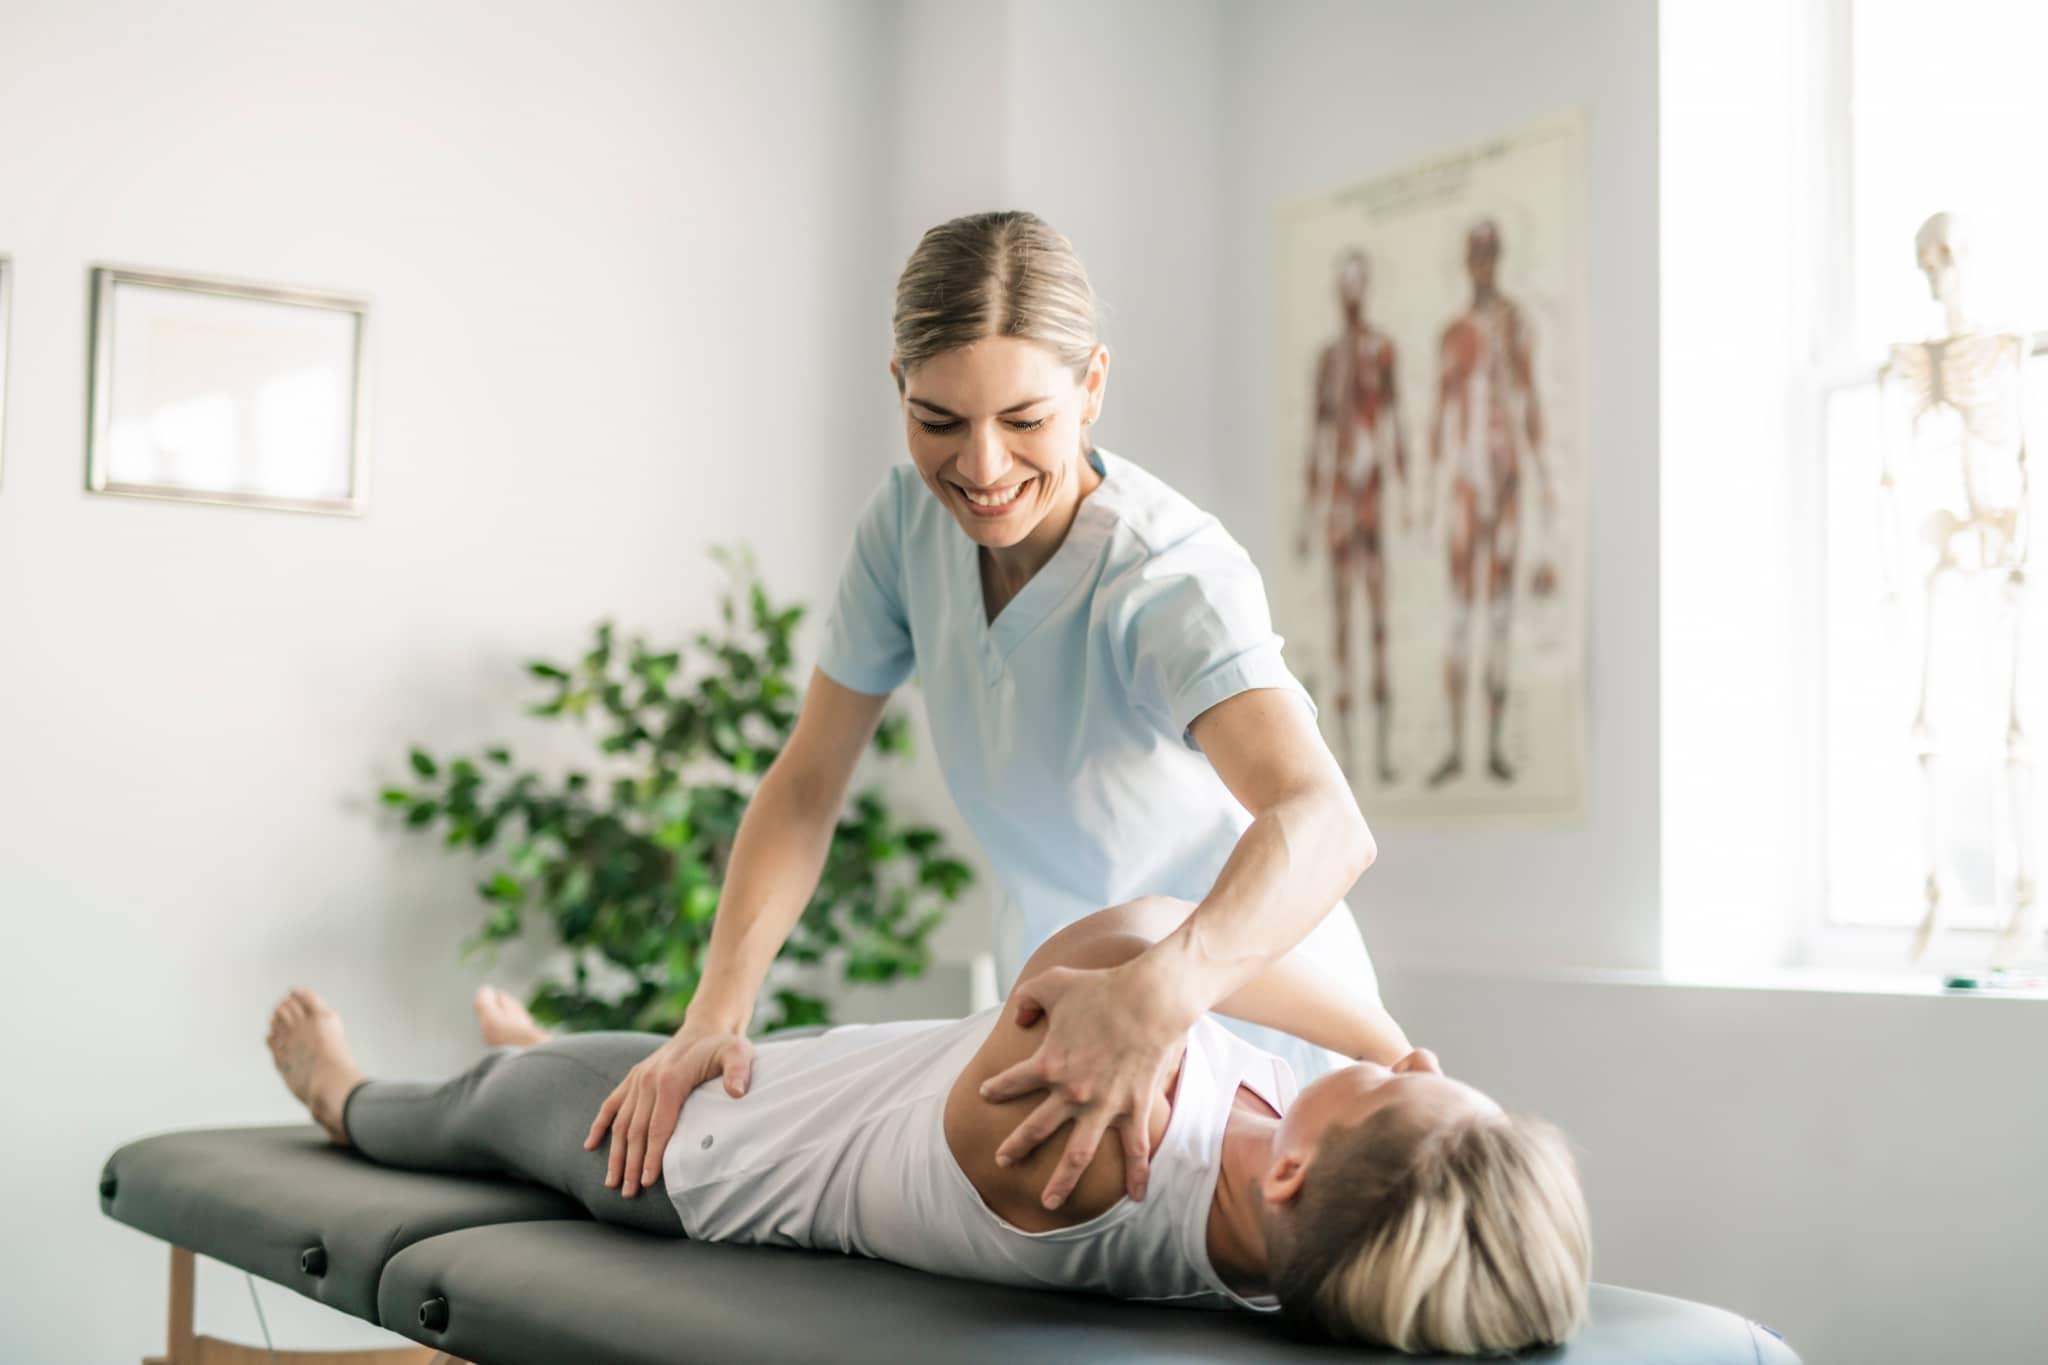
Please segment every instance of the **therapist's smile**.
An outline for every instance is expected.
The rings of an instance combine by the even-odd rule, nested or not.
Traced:
[[[1004,516],[1017,507],[1021,494],[1037,480],[1035,475],[1020,482],[990,490],[978,490],[955,484],[955,489],[961,494],[973,515],[992,518]]]

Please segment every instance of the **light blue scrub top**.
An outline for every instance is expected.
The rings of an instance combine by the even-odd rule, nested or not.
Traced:
[[[863,510],[843,572],[819,666],[836,682],[859,693],[887,694],[917,673],[939,764],[996,877],[995,954],[1000,987],[1006,992],[1031,952],[1059,928],[1101,908],[1151,893],[1202,901],[1252,817],[1233,797],[1188,731],[1198,714],[1243,690],[1278,687],[1315,706],[1285,663],[1257,568],[1216,519],[1139,466],[1099,448],[1092,459],[1103,480],[1081,503],[1065,541],[990,623],[986,617],[976,546],[907,461],[892,468]],[[1377,984],[1353,916],[1342,901],[1295,951],[1371,999]],[[1235,1032],[1286,1057],[1303,1082],[1329,1068],[1335,1056],[1295,1038],[1230,1020]]]

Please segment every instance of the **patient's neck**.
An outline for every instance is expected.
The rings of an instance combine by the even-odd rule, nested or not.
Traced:
[[[1247,1106],[1248,1092],[1241,1090],[1228,1122],[1223,1139],[1220,1170],[1208,1218],[1206,1245],[1213,1268],[1234,1291],[1248,1297],[1270,1292],[1265,1235],[1261,1214],[1260,1178],[1271,1165],[1273,1136],[1279,1123],[1254,1096]]]

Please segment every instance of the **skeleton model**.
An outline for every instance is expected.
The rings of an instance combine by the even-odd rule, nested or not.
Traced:
[[[1547,521],[1555,506],[1548,470],[1542,458],[1543,425],[1534,376],[1531,332],[1518,305],[1497,289],[1497,268],[1502,248],[1497,224],[1483,219],[1466,236],[1466,269],[1474,290],[1468,308],[1445,327],[1440,343],[1437,405],[1429,439],[1432,476],[1448,460],[1450,484],[1449,572],[1453,601],[1451,627],[1443,669],[1452,729],[1450,751],[1428,780],[1434,788],[1462,773],[1471,618],[1477,596],[1479,550],[1486,552],[1488,770],[1498,781],[1511,782],[1515,775],[1502,750],[1502,729],[1508,694],[1508,657],[1524,463],[1535,467]],[[1554,589],[1555,569],[1541,565],[1533,587],[1540,593]],[[1431,493],[1428,518],[1434,522],[1435,498]]]
[[[2011,664],[2003,679],[2005,787],[2013,833],[2011,899],[1992,958],[2002,964],[2029,948],[2036,933],[2030,814],[2032,765],[2019,711],[2019,671],[2028,543],[2028,487],[2021,405],[2022,370],[2028,346],[2023,336],[1974,330],[1964,309],[1962,285],[1969,245],[1961,224],[1950,214],[1935,214],[1916,233],[1917,261],[1945,315],[1945,333],[1937,338],[1893,346],[1879,376],[1883,431],[1881,494],[1886,511],[1885,564],[1887,588],[1896,591],[1902,562],[1910,563],[1922,589],[1924,606],[1917,710],[1911,732],[1921,777],[1925,868],[1925,911],[1911,951],[1921,957],[1937,929],[1942,899],[1936,770],[1942,754],[1930,716],[1929,698],[1935,687],[1939,588],[1974,583],[1999,584],[2011,629]],[[1891,431],[1902,416],[1907,440],[1903,464]],[[1919,546],[1910,545],[1904,531],[1908,516],[1918,522]],[[1957,685],[1944,659],[1943,683]]]
[[[1362,575],[1367,605],[1372,660],[1371,695],[1375,711],[1375,769],[1381,785],[1395,780],[1389,752],[1390,696],[1387,667],[1386,559],[1382,536],[1383,468],[1389,457],[1406,493],[1406,450],[1396,403],[1394,343],[1366,322],[1364,304],[1368,273],[1364,254],[1354,249],[1340,256],[1336,287],[1343,320],[1342,330],[1320,351],[1314,381],[1314,421],[1308,449],[1303,523],[1297,538],[1297,554],[1305,559],[1310,551],[1310,525],[1327,497],[1325,528],[1334,594],[1334,657],[1338,683],[1337,704],[1343,753],[1348,763],[1354,753],[1352,718],[1354,667],[1350,633],[1352,580]]]

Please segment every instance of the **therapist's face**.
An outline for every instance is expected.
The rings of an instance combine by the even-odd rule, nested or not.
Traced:
[[[1024,338],[991,336],[928,359],[906,374],[890,363],[902,392],[908,449],[924,480],[972,539],[991,550],[1019,545],[1043,527],[1062,535],[1077,502],[1083,475],[1083,425],[1098,413],[1108,366],[1108,350],[1099,346],[1081,380],[1046,347]]]

